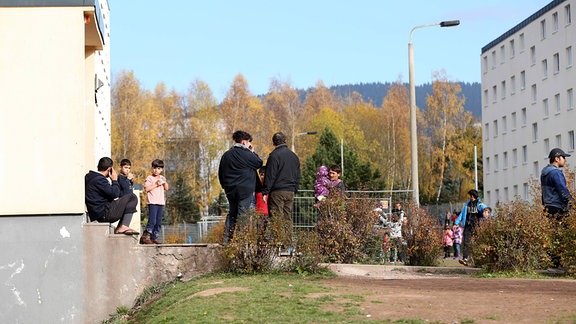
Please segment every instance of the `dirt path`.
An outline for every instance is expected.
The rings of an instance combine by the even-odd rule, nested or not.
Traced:
[[[392,279],[352,277],[346,276],[325,280],[326,285],[333,287],[344,295],[362,295],[365,299],[361,304],[362,309],[373,320],[419,319],[433,322],[450,323],[576,323],[576,281],[564,279],[478,279],[465,276],[417,276],[412,274],[402,278],[398,276]]]

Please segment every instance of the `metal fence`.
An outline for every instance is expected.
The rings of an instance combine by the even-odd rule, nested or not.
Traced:
[[[186,223],[175,225],[164,225],[159,238],[163,241],[168,235],[175,235],[186,238],[187,243],[196,243],[200,242],[214,226],[223,221],[226,218],[222,216],[210,216],[203,217],[201,221],[197,223]],[[310,228],[316,226],[318,215],[318,211],[315,205],[316,201],[313,190],[301,190],[294,196],[293,211],[293,226],[296,228]],[[383,204],[388,206],[388,211],[391,211],[393,203],[410,201],[411,190],[384,190],[382,191],[347,191],[348,196],[352,199],[366,199],[373,200],[375,207]],[[443,222],[447,212],[458,211],[463,207],[461,203],[447,204],[422,206],[430,215],[437,216],[440,224]]]

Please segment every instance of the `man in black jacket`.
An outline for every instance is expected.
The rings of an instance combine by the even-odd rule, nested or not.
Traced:
[[[98,161],[97,171],[90,171],[85,177],[85,202],[90,220],[92,221],[113,223],[119,221],[118,225],[115,230],[115,234],[137,235],[140,234],[129,227],[133,215],[136,211],[138,199],[134,193],[130,193],[119,198],[120,194],[120,186],[118,182],[118,175],[114,169],[112,159],[108,157],[103,157]]]
[[[268,158],[266,166],[265,186],[263,190],[263,199],[267,199],[269,210],[269,214],[273,221],[274,218],[282,218],[287,222],[288,226],[287,230],[289,235],[287,239],[291,239],[292,227],[292,207],[295,194],[298,190],[301,178],[300,169],[300,162],[298,156],[287,147],[286,140],[286,136],[281,132],[276,132],[271,139],[275,147]]]
[[[233,237],[238,216],[246,212],[253,204],[257,178],[257,169],[263,165],[263,162],[254,151],[251,142],[253,137],[248,133],[240,130],[235,132],[232,137],[235,143],[230,149],[223,154],[220,161],[218,173],[219,181],[226,194],[229,204],[229,212],[226,218],[223,240],[225,244]]]

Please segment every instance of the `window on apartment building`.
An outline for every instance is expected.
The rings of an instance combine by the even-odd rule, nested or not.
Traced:
[[[498,135],[498,122],[499,121],[495,120],[493,122],[493,127],[494,135],[492,136],[497,137]]]
[[[558,73],[560,69],[560,66],[559,53],[555,53],[553,56],[553,70],[554,74]]]
[[[519,34],[520,52],[523,52],[525,49],[525,40],[524,33]]]
[[[521,109],[521,118],[522,126],[526,126],[527,122],[527,111],[525,107]]]
[[[513,166],[517,166],[518,164],[518,152],[516,148],[515,147],[512,151],[512,160]]]
[[[488,107],[489,98],[488,95],[488,91],[486,88],[484,91],[484,97],[483,100],[485,109],[487,107]]]
[[[525,164],[527,163],[528,158],[527,145],[523,145],[525,146],[522,146],[522,163]]]
[[[510,58],[514,58],[515,56],[515,43],[513,38],[512,40],[510,40],[509,44]]]
[[[562,147],[562,145],[561,134],[558,134],[558,136],[557,134],[555,138],[556,142],[556,147]]]
[[[489,123],[485,123],[484,128],[484,138],[485,140],[489,140]]]
[[[532,141],[535,142],[538,140],[538,123],[533,123],[532,126]]]
[[[513,194],[514,199],[518,198],[519,193],[518,190],[518,185],[513,185]]]
[[[503,64],[505,63],[506,52],[505,54],[505,47],[506,46],[502,45],[500,47],[500,58],[501,56],[500,63]]]
[[[571,11],[570,4],[569,4],[564,7],[565,24],[567,25],[571,24]]]
[[[574,151],[575,149],[575,144],[576,146],[574,132],[572,129],[570,132],[569,130],[567,135],[568,137],[568,150],[570,151]]]
[[[485,168],[486,166],[486,171],[489,172],[491,171],[490,158],[488,157],[486,157],[486,163]]]
[[[549,117],[549,109],[548,100],[547,98],[542,101],[542,103],[543,113],[545,118]]]
[[[516,81],[515,76],[511,76],[510,80],[511,94],[512,96],[515,93],[516,89]]]
[[[530,49],[530,53],[531,61],[530,61],[532,65],[536,64],[536,51],[535,46],[532,46]]]
[[[495,84],[492,89],[493,94],[492,95],[493,99],[493,103],[496,103],[497,101],[497,87]]]
[[[500,170],[499,161],[499,156],[500,155],[496,154],[494,156],[494,172],[498,172]]]
[[[517,114],[516,112],[512,112],[511,117],[511,129],[514,130],[517,128]]]
[[[567,90],[567,110],[571,110],[574,109],[574,102],[573,89],[571,88]]]
[[[546,38],[546,21],[545,19],[540,22],[540,35],[542,40]]]
[[[526,86],[526,82],[525,71],[521,71],[520,74],[520,89],[523,90],[524,90]]]
[[[483,71],[485,75],[488,71],[488,60],[487,56],[484,56],[482,61],[483,67]]]
[[[505,99],[506,95],[506,82],[505,80],[501,82],[501,98],[504,99]]]
[[[531,95],[532,103],[536,103],[537,99],[537,88],[536,84],[533,84],[531,87]]]
[[[540,172],[539,161],[534,161],[533,164],[533,173],[535,177],[539,176],[540,174]]]
[[[490,68],[495,69],[496,67],[496,51],[492,51],[491,55],[492,67]]]
[[[547,156],[550,151],[550,143],[549,138],[545,138],[547,139],[544,139],[543,144],[544,156]]]
[[[500,202],[500,196],[499,189],[495,189],[495,200],[497,203]]]
[[[566,68],[567,68],[571,67],[573,63],[572,52],[572,47],[570,46],[566,48]]]
[[[545,78],[548,76],[548,71],[547,60],[545,59],[543,60],[542,61],[542,77]]]
[[[508,187],[504,187],[504,197],[503,197],[505,202],[508,202],[509,200],[509,189]]]
[[[554,98],[556,111],[557,114],[561,112],[561,105],[560,98],[560,94],[558,93],[559,94],[555,94]]]
[[[557,32],[559,27],[558,17],[558,13],[556,12],[555,11],[552,15],[553,23],[553,32]]]
[[[508,152],[503,152],[503,168],[505,171],[508,167]]]
[[[503,116],[502,119],[502,133],[504,134],[506,133],[508,129],[507,124],[507,116]]]
[[[528,183],[523,183],[523,197],[521,197],[525,200],[528,200],[529,198],[529,188]]]

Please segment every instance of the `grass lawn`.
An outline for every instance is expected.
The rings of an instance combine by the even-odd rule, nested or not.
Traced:
[[[239,275],[217,274],[197,278],[185,283],[176,282],[165,288],[163,297],[155,300],[154,296],[150,296],[152,301],[144,303],[136,313],[128,316],[129,310],[123,308],[107,323],[219,323],[223,322],[246,323],[335,323],[355,322],[366,318],[359,308],[358,302],[364,300],[361,295],[353,295],[331,294],[332,289],[323,285],[319,280],[332,275],[316,276],[304,276],[296,274],[278,274]]]

